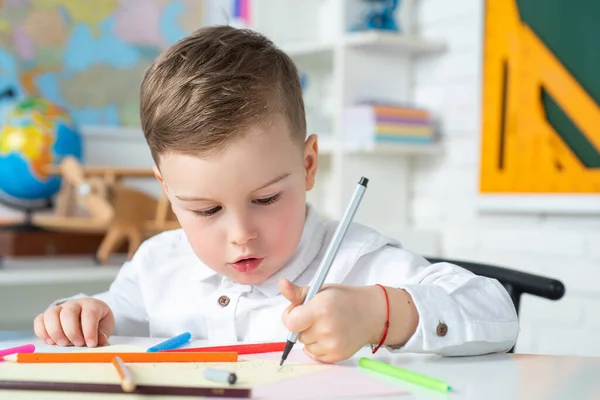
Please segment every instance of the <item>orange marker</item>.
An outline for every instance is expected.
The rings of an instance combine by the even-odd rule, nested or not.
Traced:
[[[136,385],[133,376],[120,357],[117,356],[113,358],[112,363],[120,377],[121,381],[121,386],[124,392],[128,392],[128,393],[132,392],[136,389]]]
[[[173,363],[182,362],[236,362],[238,359],[238,353],[234,352],[205,352],[173,353],[169,352],[145,353],[140,352],[128,353],[74,353],[19,353],[3,357],[7,361],[15,361],[19,363],[111,363],[114,357],[120,357],[123,362],[134,363],[152,363],[169,362]]]

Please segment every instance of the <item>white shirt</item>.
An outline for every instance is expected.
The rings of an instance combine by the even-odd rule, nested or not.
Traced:
[[[323,222],[313,208],[309,207],[301,241],[289,263],[267,280],[257,285],[240,285],[208,268],[194,254],[182,230],[167,231],[145,241],[131,260],[125,263],[107,292],[92,296],[104,301],[111,307],[116,319],[115,335],[134,336],[171,337],[187,331],[196,339],[206,339],[218,342],[242,342],[285,341],[288,333],[280,317],[289,303],[279,292],[278,281],[285,277],[297,285],[309,285],[337,225],[333,222]],[[419,323],[415,333],[405,346],[390,351],[436,353],[442,355],[471,355],[507,351],[514,345],[519,331],[518,319],[512,302],[503,286],[495,280],[479,276],[449,263],[430,264],[425,259],[402,248],[399,243],[357,223],[353,223],[347,233],[329,272],[326,283],[339,283],[356,286],[380,284],[404,289],[409,292],[419,313]],[[448,332],[438,335],[439,324],[445,324]]]

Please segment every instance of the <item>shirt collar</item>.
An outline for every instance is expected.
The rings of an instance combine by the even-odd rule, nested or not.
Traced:
[[[307,214],[301,239],[297,248],[287,264],[278,271],[263,282],[253,286],[268,297],[272,297],[280,293],[279,286],[279,280],[285,278],[293,282],[304,272],[319,253],[323,243],[323,238],[326,232],[325,227],[316,210],[311,206],[307,204]]]
[[[280,293],[279,286],[279,280],[285,278],[293,282],[305,271],[321,250],[325,233],[325,227],[317,212],[311,205],[307,204],[307,209],[305,222],[302,236],[298,246],[287,264],[262,283],[252,286],[268,297],[272,297]],[[194,257],[196,274],[200,280],[207,280],[217,275],[216,271],[203,264],[194,253],[190,246],[190,250]]]

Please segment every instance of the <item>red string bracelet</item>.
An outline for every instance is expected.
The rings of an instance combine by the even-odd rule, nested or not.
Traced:
[[[381,287],[385,295],[386,303],[386,319],[384,331],[381,339],[378,345],[374,348],[371,346],[372,350],[372,354],[375,354],[378,350],[385,342],[389,329],[390,321],[390,311],[389,300],[388,295],[386,290],[383,285],[377,284],[375,285]]]

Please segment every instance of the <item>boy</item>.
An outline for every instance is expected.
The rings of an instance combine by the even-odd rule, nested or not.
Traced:
[[[437,353],[443,355],[470,355],[506,351],[515,344],[519,328],[515,309],[506,291],[497,281],[480,277],[448,263],[433,265],[401,248],[397,242],[359,224],[351,225],[328,275],[328,285],[306,305],[300,305],[337,224],[322,222],[305,197],[316,181],[318,145],[315,135],[307,137],[302,92],[295,65],[265,37],[253,32],[222,26],[203,28],[169,48],[147,70],[142,83],[140,112],[143,130],[155,162],[155,172],[183,229],[165,232],[146,241],[131,260],[124,265],[108,291],[91,297],[79,295],[51,307],[34,320],[35,333],[49,344],[87,346],[105,345],[110,334],[169,338],[187,330],[196,338],[222,342],[235,341],[285,341],[289,331],[301,332],[299,339],[309,357],[326,363],[347,359],[364,345],[383,346],[394,351]]]

